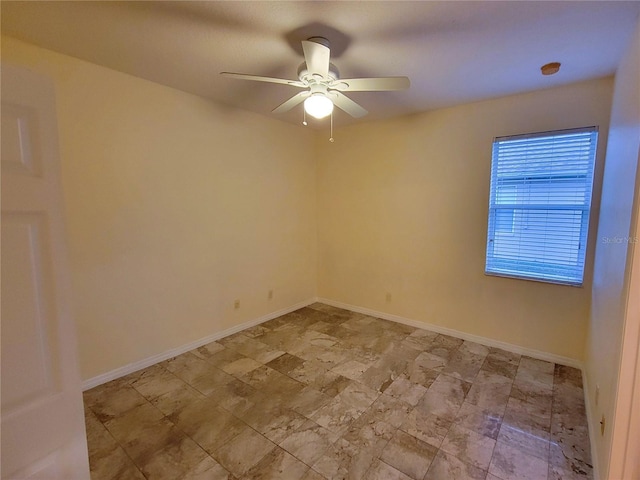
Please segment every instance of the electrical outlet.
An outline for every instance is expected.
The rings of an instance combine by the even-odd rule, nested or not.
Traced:
[[[595,406],[598,406],[599,400],[600,389],[599,385],[596,385],[595,390]]]
[[[240,301],[238,298],[234,303],[234,307],[235,309],[239,309],[240,307]]]
[[[270,301],[273,297],[273,291],[271,288],[268,292],[268,298]]]
[[[604,435],[605,429],[605,418],[604,413],[601,418],[600,425],[601,436],[602,435]]]
[[[386,302],[389,303],[392,301],[392,297],[391,293],[387,292],[386,295]]]

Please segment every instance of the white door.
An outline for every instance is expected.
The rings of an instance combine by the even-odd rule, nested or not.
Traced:
[[[24,69],[2,64],[1,73],[1,388],[1,474],[3,479],[89,479],[89,471],[80,380],[77,363],[75,327],[71,316],[69,298],[69,279],[63,223],[54,90],[50,80]]]

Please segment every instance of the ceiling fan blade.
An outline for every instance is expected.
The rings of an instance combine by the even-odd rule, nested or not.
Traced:
[[[332,91],[328,93],[330,98],[333,101],[334,105],[341,109],[350,115],[355,118],[359,118],[365,116],[368,112],[368,111],[352,100],[338,91]]]
[[[326,45],[306,40],[308,41],[302,41],[302,45],[307,69],[311,74],[318,74],[322,76],[322,78],[327,78],[329,69],[330,55],[330,50]]]
[[[273,110],[272,109],[272,113],[277,113],[275,114],[287,112],[300,103],[311,94],[309,91],[304,91],[300,92],[284,102]]]
[[[399,76],[395,77],[362,78],[346,79],[339,79],[329,88],[343,91],[386,91],[401,90],[409,88],[410,84],[409,78],[404,76]]]
[[[307,88],[303,83],[299,81],[276,78],[253,75],[237,73],[227,72],[220,72],[221,75],[232,78],[244,80],[257,81],[270,83],[283,84],[301,88]]]

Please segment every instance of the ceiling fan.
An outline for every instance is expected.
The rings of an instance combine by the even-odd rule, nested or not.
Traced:
[[[352,91],[387,91],[407,89],[410,84],[409,78],[405,76],[366,78],[341,79],[337,68],[330,61],[330,52],[329,41],[322,37],[312,37],[302,42],[305,62],[301,64],[298,70],[298,80],[291,80],[228,72],[220,72],[225,76],[238,79],[290,85],[305,90],[298,93],[274,109],[272,113],[284,113],[304,101],[304,111],[315,118],[324,118],[332,113],[334,105],[353,117],[358,118],[366,115],[368,111],[342,93]]]

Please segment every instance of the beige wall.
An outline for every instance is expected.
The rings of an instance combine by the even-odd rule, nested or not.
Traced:
[[[396,315],[577,360],[583,359],[591,290],[591,268],[587,270],[585,287],[581,288],[486,276],[484,270],[492,138],[498,136],[592,125],[600,125],[597,177],[602,169],[611,101],[612,79],[603,79],[538,92],[465,105],[388,121],[367,123],[335,130],[333,144],[318,136],[318,295],[335,301]],[[592,265],[599,192],[597,179],[589,249],[587,265]],[[391,293],[391,302],[386,301],[386,292]]]
[[[618,391],[631,385],[618,385],[621,353],[626,318],[633,244],[625,240],[629,237],[634,238],[633,213],[638,211],[640,202],[639,185],[637,178],[640,141],[640,25],[616,75],[601,203],[601,213],[598,227],[590,324],[586,355],[586,367],[591,421],[595,426],[603,414],[609,426],[603,435],[595,434],[596,455],[602,478],[620,479],[620,455],[624,453],[622,444],[612,449],[613,417]],[[616,456],[617,462],[609,472],[610,455]],[[595,405],[595,387],[600,386],[599,403]],[[625,423],[629,420],[622,416],[615,421]],[[637,455],[637,449],[631,455]]]
[[[314,297],[316,280],[315,158],[299,154],[313,147],[313,133],[285,123],[213,104],[203,99],[124,74],[35,47],[9,38],[2,38],[2,61],[25,66],[53,77],[56,87],[62,171],[82,374],[87,379]],[[241,299],[241,309],[233,310],[234,299]],[[267,299],[268,289],[274,289],[274,300]]]
[[[494,136],[597,124],[601,130],[598,163],[601,172],[611,97],[611,78],[451,108],[392,120],[338,128],[334,145],[326,141],[326,135],[221,106],[200,98],[4,37],[1,58],[53,76],[57,91],[62,165],[83,378],[90,378],[313,297],[317,286],[319,296],[578,360],[582,360],[590,301],[591,269],[587,271],[585,289],[485,276],[484,265],[491,142]],[[233,300],[241,299],[241,309],[233,310]],[[588,258],[593,258],[594,228]],[[266,299],[269,288],[276,292],[273,300]]]

